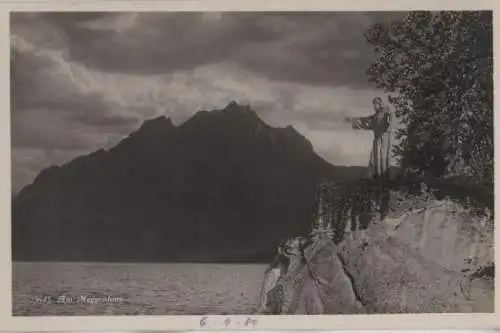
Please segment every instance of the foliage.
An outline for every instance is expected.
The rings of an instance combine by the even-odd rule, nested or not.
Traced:
[[[390,94],[389,99],[394,106],[396,115],[402,122],[403,128],[397,130],[396,135],[400,142],[393,151],[403,169],[432,177],[459,175],[479,181],[493,182],[493,106],[492,11],[445,11],[439,12],[415,11],[402,18],[389,22],[373,24],[365,33],[366,40],[374,47],[377,58],[367,71],[371,81]]]
[[[344,239],[344,234],[347,223],[350,222],[351,230],[361,230],[365,229],[373,222],[383,218],[392,211],[399,209],[404,210],[422,208],[430,201],[446,199],[456,203],[466,209],[471,216],[494,218],[488,212],[493,214],[494,210],[493,187],[484,186],[469,182],[463,179],[452,178],[444,179],[430,179],[417,176],[411,177],[397,177],[390,180],[381,181],[370,178],[363,178],[341,182],[325,182],[320,185],[318,191],[318,198],[322,198],[322,212],[325,223],[330,223],[333,228],[333,241],[337,243]],[[314,229],[314,223],[310,226]]]

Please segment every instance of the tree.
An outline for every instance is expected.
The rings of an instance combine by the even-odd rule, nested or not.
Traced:
[[[394,21],[374,24],[365,33],[366,40],[375,48],[376,60],[367,71],[370,81],[389,93],[389,99],[395,110],[396,115],[404,126],[395,133],[400,142],[393,151],[403,169],[435,177],[450,176],[464,176],[479,181],[493,182],[493,102],[492,11],[443,11],[439,12],[417,11]]]

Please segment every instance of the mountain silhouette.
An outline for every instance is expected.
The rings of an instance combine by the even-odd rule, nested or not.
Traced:
[[[129,261],[133,262],[178,261],[206,262],[211,261],[269,261],[283,237],[305,231],[313,213],[316,187],[320,181],[353,178],[364,174],[366,168],[333,166],[317,155],[309,141],[292,127],[276,128],[266,125],[250,107],[232,102],[222,110],[200,111],[178,127],[164,116],[145,121],[140,128],[107,151],[100,149],[88,155],[79,157],[64,165],[50,167],[44,170],[14,198],[12,206],[13,260],[76,261]]]

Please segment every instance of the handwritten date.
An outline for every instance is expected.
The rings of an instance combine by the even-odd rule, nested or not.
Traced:
[[[252,318],[248,317],[244,320],[227,317],[222,319],[216,318],[202,317],[200,321],[200,328],[213,328],[222,326],[226,328],[237,326],[249,327],[254,328],[256,327],[258,323],[257,319]]]

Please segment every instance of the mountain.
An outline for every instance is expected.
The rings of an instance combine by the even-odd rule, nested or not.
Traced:
[[[64,165],[50,167],[40,172],[32,184],[21,190],[12,203],[13,260],[38,261],[129,261],[133,262],[180,261],[268,261],[283,238],[303,231],[311,221],[316,187],[320,181],[353,178],[362,175],[365,169],[361,167],[342,167],[329,164],[315,153],[310,142],[292,127],[274,128],[264,123],[251,108],[232,102],[222,110],[200,111],[177,127],[166,116],[145,121],[141,127],[108,151],[98,150],[88,155],[79,157]]]

